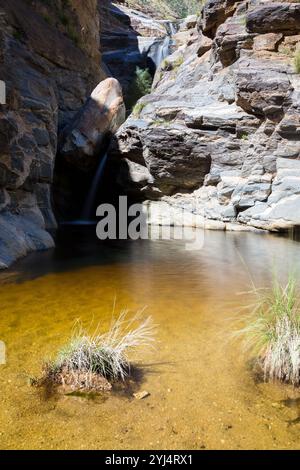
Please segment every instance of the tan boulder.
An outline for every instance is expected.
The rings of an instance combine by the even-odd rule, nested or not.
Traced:
[[[99,155],[106,143],[106,137],[116,132],[125,119],[125,107],[123,99],[121,86],[117,80],[113,78],[107,78],[96,87],[81,110],[77,114],[74,119],[63,131],[60,139],[59,154],[70,163],[81,169],[89,169],[96,165],[99,160]]]

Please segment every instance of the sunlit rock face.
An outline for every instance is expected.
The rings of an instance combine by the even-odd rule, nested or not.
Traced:
[[[28,2],[22,0],[0,0],[0,76],[6,85],[7,103],[0,107],[0,267],[8,266],[17,258],[32,250],[53,247],[52,237],[45,231],[54,228],[56,224],[51,205],[51,187],[54,165],[57,149],[57,137],[59,132],[75,115],[100,80],[105,77],[100,68],[98,0],[60,2],[56,0],[49,2],[40,1]]]
[[[84,170],[95,167],[102,152],[105,139],[109,134],[114,134],[125,120],[125,107],[123,99],[121,86],[117,80],[113,78],[107,78],[101,82],[94,90],[82,108],[71,123],[66,126],[61,135],[59,145],[59,157],[65,159],[72,165]]]
[[[121,165],[119,182],[124,189],[141,199],[166,200],[171,204],[196,212],[215,227],[229,229],[233,227],[279,230],[300,224],[300,181],[299,177],[300,165],[300,75],[295,71],[293,58],[299,47],[299,4],[287,2],[253,1],[236,2],[224,1],[207,1],[197,26],[185,44],[180,43],[177,51],[162,64],[156,75],[152,93],[142,99],[132,115],[119,131],[112,152],[112,158]]]

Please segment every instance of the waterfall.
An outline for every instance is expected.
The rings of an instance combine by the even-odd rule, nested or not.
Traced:
[[[167,34],[164,38],[156,38],[150,48],[148,53],[148,57],[151,58],[157,69],[165,58],[169,56],[171,52],[171,48],[173,44],[173,36],[178,30],[179,24],[169,21],[160,21],[164,26],[166,30]]]
[[[178,23],[180,22],[174,22],[166,20],[164,20],[163,23],[167,31],[167,34],[172,37],[173,36],[178,32],[180,24]]]
[[[92,219],[93,215],[93,208],[95,201],[98,189],[102,179],[103,174],[107,161],[108,157],[108,153],[106,153],[100,162],[92,182],[92,184],[87,196],[83,210],[82,215],[83,222],[84,221],[89,221]]]
[[[172,43],[172,40],[170,36],[167,36],[163,39],[156,39],[150,48],[148,55],[148,57],[152,60],[155,65],[156,69],[158,68],[164,59],[170,55],[170,51]]]

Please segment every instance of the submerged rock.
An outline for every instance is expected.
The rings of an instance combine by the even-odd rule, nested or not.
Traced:
[[[143,392],[138,392],[133,394],[133,395],[137,400],[141,400],[146,398],[150,396],[150,393],[146,391],[141,391]]]

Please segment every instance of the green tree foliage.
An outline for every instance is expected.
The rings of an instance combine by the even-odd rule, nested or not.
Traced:
[[[198,13],[200,9],[200,4],[201,4],[200,0],[166,0],[166,4],[167,2],[175,13],[176,11],[180,17],[183,18],[189,15]]]
[[[151,91],[152,83],[153,79],[148,69],[144,69],[137,67],[136,69],[135,78],[130,88],[128,104],[131,109],[139,99],[145,95],[149,94]]]
[[[199,13],[203,4],[206,0],[127,0],[127,4],[132,7],[137,9],[145,7],[157,13],[163,17],[168,18],[183,18],[189,15]]]

